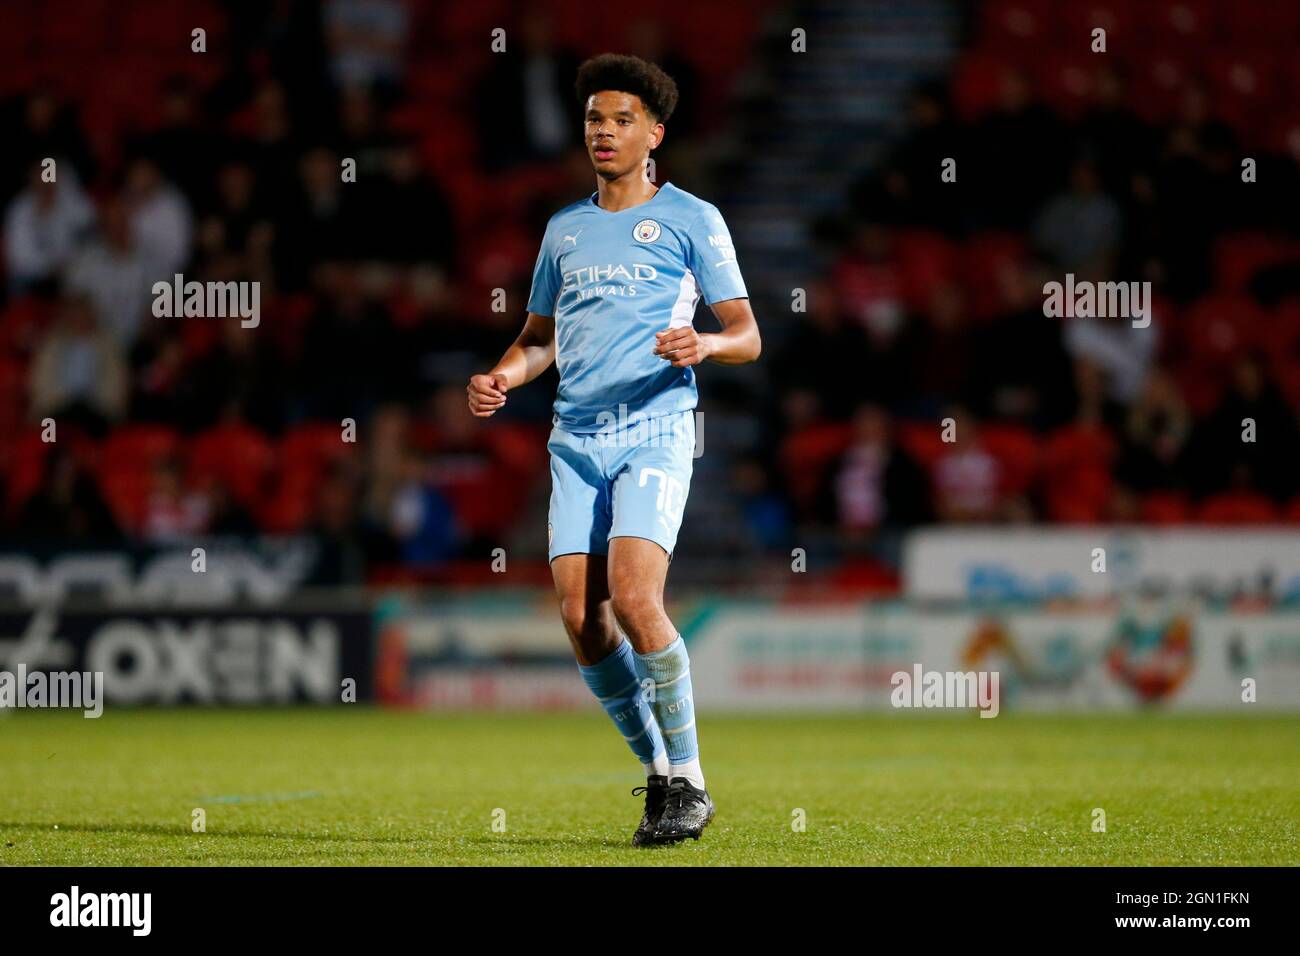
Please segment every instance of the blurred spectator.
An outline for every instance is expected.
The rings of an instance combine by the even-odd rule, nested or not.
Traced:
[[[181,425],[184,419],[181,401],[187,387],[185,378],[186,364],[185,349],[177,327],[169,324],[170,320],[154,320],[146,324],[131,354],[132,378],[131,417],[137,420]]]
[[[209,515],[206,530],[209,534],[245,537],[258,535],[258,526],[252,515],[233,495],[230,489],[224,482],[214,480],[207,483],[206,494]]]
[[[397,143],[386,153],[384,173],[370,225],[372,252],[377,257],[391,262],[432,264],[445,273],[450,273],[455,264],[456,226],[448,197],[421,165],[419,154],[413,142]],[[404,221],[419,224],[420,242],[411,242],[409,235],[394,224]]]
[[[83,294],[91,301],[102,324],[125,350],[131,347],[142,323],[151,311],[151,286],[159,277],[150,273],[150,265],[133,236],[126,207],[120,199],[111,199],[103,208],[100,236],[77,255],[68,268],[64,287],[75,293]]]
[[[762,550],[782,550],[789,540],[791,525],[791,510],[788,502],[776,486],[770,468],[757,457],[749,456],[738,460],[733,469],[730,482],[747,526]]]
[[[242,144],[237,159],[244,159],[257,173],[259,182],[268,196],[283,203],[294,195],[299,179],[299,163],[302,147],[295,132],[284,87],[276,79],[264,79],[252,96],[251,115],[246,119],[251,126],[250,135]]]
[[[329,147],[317,146],[304,153],[300,165],[300,177],[292,202],[284,208],[277,230],[277,256],[290,284],[295,287],[306,283],[314,266],[356,258],[360,245],[366,238],[362,234],[364,223],[358,197],[341,180],[339,158]]]
[[[1086,360],[1097,367],[1104,375],[1104,385],[1108,399],[1127,405],[1137,398],[1145,382],[1158,345],[1159,325],[1153,321],[1149,327],[1142,328],[1134,327],[1130,319],[1109,317],[1105,318],[1074,318],[1066,320],[1064,339],[1067,350],[1073,358]]]
[[[155,464],[152,478],[153,486],[146,503],[141,537],[152,544],[175,544],[208,532],[211,515],[211,502],[205,493],[185,488],[180,463],[172,458],[162,458]]]
[[[180,421],[187,430],[201,430],[233,416],[266,431],[278,432],[284,423],[284,402],[276,357],[270,352],[267,337],[258,334],[258,330],[244,328],[238,318],[220,320],[220,337],[213,347],[187,366],[178,394]]]
[[[974,224],[983,228],[1024,228],[1048,195],[1060,185],[1059,174],[1054,164],[1043,160],[1045,147],[1062,142],[1062,124],[1045,105],[1034,101],[1028,77],[1020,69],[1012,67],[1003,72],[996,109],[980,119],[971,129],[969,142],[980,143],[980,150],[972,157],[975,167],[973,179],[981,187],[971,194]],[[959,182],[965,173],[959,171]]]
[[[146,263],[152,281],[169,280],[187,264],[190,258],[192,235],[192,221],[189,203],[174,184],[165,179],[153,158],[141,157],[132,161],[127,169],[123,194],[128,208],[132,237]]]
[[[1137,400],[1129,409],[1120,438],[1119,454],[1115,469],[1116,481],[1126,492],[1139,494],[1157,491],[1168,491],[1180,488],[1185,464],[1182,457],[1191,432],[1190,413],[1178,390],[1176,382],[1162,369],[1154,369]]]
[[[93,302],[83,296],[70,296],[61,301],[56,325],[43,341],[32,362],[29,385],[31,416],[36,419],[51,417],[60,423],[69,422],[77,424],[96,436],[104,434],[110,423],[117,421],[125,413],[128,394],[127,368],[121,347],[111,333],[99,326]]]
[[[853,414],[850,444],[841,456],[829,466],[820,496],[820,511],[825,521],[837,527],[849,542],[860,542],[882,528],[902,529],[931,519],[927,475],[894,439],[891,420],[885,410],[875,405],[860,405]]]
[[[219,141],[212,131],[212,125],[205,121],[199,100],[199,92],[192,78],[174,75],[164,82],[161,93],[161,122],[156,128],[135,138],[129,146],[129,154],[154,157],[164,178],[175,183],[184,194],[193,199],[203,197],[211,185],[215,163],[219,155]]]
[[[322,307],[312,320],[298,367],[298,393],[303,396],[307,412],[313,417],[338,420],[344,416],[363,420],[377,404],[391,395],[390,390],[399,384],[388,372],[399,358],[393,348],[393,328],[382,308],[365,293],[360,268],[341,264],[320,271],[317,289],[324,299]]]
[[[963,408],[953,408],[948,412],[955,425],[955,441],[943,444],[943,450],[934,461],[931,472],[935,511],[942,520],[952,522],[993,522],[1004,518],[1004,504],[1000,490],[1001,468],[997,458],[983,446],[977,423]]]
[[[474,112],[480,125],[478,139],[482,164],[487,170],[498,171],[527,162],[552,159],[561,155],[581,132],[582,113],[575,104],[574,86],[579,58],[555,45],[551,17],[541,7],[526,7],[518,29],[509,32],[507,54],[493,57],[491,68],[473,101],[482,107]]]
[[[997,283],[1005,310],[989,327],[979,329],[972,344],[971,368],[976,380],[971,389],[971,406],[983,416],[1019,423],[1039,431],[1062,424],[1073,415],[1075,403],[1072,362],[1063,342],[1063,323],[1044,317],[1040,276],[1018,263],[1010,263],[993,277]]]
[[[232,160],[221,165],[215,176],[216,189],[212,204],[203,211],[198,230],[198,248],[205,278],[215,280],[244,277],[257,270],[259,254],[270,248],[274,233],[270,214],[259,195],[256,173],[248,161]]]
[[[1052,199],[1036,220],[1033,231],[1036,244],[1060,270],[1091,278],[1104,277],[1112,270],[1122,230],[1122,218],[1118,204],[1102,191],[1096,168],[1090,160],[1080,158],[1073,163],[1070,170],[1070,190]]]
[[[330,71],[338,87],[358,85],[394,91],[403,75],[403,57],[410,21],[406,6],[401,0],[327,0],[323,9],[326,42],[330,58]]]
[[[1247,466],[1250,485],[1281,502],[1300,492],[1300,460],[1295,452],[1300,446],[1300,432],[1295,413],[1266,374],[1265,367],[1258,356],[1245,354],[1233,364],[1231,383],[1215,409],[1194,427],[1187,471],[1194,492],[1201,495],[1229,486],[1238,466]]]
[[[10,202],[4,217],[5,264],[11,293],[17,295],[41,285],[51,292],[53,282],[75,254],[79,243],[94,223],[94,207],[81,188],[71,167],[56,171],[56,180],[43,182],[43,167],[36,162],[27,169],[27,186]]]
[[[843,309],[868,332],[876,343],[883,344],[892,340],[899,332],[904,320],[902,280],[892,254],[889,233],[877,223],[863,223],[855,230],[850,244],[832,268],[831,279]]]
[[[3,183],[0,187],[0,197],[7,202],[21,185],[31,166],[46,158],[54,158],[58,164],[59,178],[66,172],[75,173],[73,179],[85,183],[92,182],[97,169],[90,147],[79,125],[75,106],[64,101],[51,86],[42,85],[26,96],[12,99],[0,107],[0,131],[7,146],[0,158],[0,171],[3,175]]]
[[[887,366],[869,347],[867,334],[861,326],[844,315],[835,286],[822,282],[809,289],[807,311],[774,363],[773,372],[782,393],[788,397],[794,392],[804,393],[817,410],[817,414],[828,419],[845,419],[864,392],[886,400],[892,397]]]
[[[961,175],[953,182],[945,182],[941,176],[945,160],[966,154],[962,144],[966,132],[954,121],[946,92],[940,84],[925,84],[913,91],[908,103],[907,132],[886,158],[880,170],[858,180],[850,189],[849,200],[858,216],[880,222],[930,228],[954,233],[964,226],[967,214],[963,187],[967,180]]]
[[[57,444],[46,455],[40,487],[23,506],[16,529],[19,535],[29,540],[56,541],[62,544],[110,544],[119,539],[121,534],[113,515],[101,496],[91,475],[85,471],[73,453]]]

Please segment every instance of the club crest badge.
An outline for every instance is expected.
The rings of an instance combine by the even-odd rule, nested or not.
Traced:
[[[661,227],[655,220],[649,219],[645,219],[636,224],[633,231],[633,235],[635,240],[641,243],[650,243],[656,241],[659,237],[661,233]]]

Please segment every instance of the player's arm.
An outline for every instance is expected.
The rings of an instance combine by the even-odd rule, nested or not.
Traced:
[[[551,365],[555,357],[555,325],[553,317],[529,312],[523,330],[499,361],[488,373],[471,376],[467,389],[470,410],[476,417],[488,417],[505,404],[507,390],[529,382],[539,376]]]
[[[748,298],[734,298],[713,303],[710,307],[722,326],[721,331],[714,333],[698,333],[692,325],[657,332],[654,353],[678,368],[698,364],[706,359],[723,365],[737,365],[756,361],[761,352],[761,340],[759,330]]]

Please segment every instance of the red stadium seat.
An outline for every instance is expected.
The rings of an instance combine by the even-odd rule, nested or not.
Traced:
[[[1181,492],[1151,492],[1142,496],[1140,505],[1141,521],[1147,524],[1167,526],[1186,524],[1190,517],[1191,507],[1187,496]]]
[[[1124,51],[1147,46],[1147,25],[1132,3],[1125,0],[1081,0],[1064,6],[1057,14],[1064,21],[1066,37],[1063,48],[1073,52],[1091,52],[1092,33],[1097,27],[1106,30],[1106,55],[1119,55]]]
[[[1244,48],[1271,48],[1294,51],[1300,43],[1300,8],[1293,3],[1245,3],[1232,0],[1220,3],[1218,14],[1221,30],[1234,45]]]
[[[1264,323],[1262,312],[1249,298],[1240,295],[1224,294],[1208,296],[1195,303],[1187,313],[1183,321],[1187,345],[1191,359],[1208,365],[1226,365],[1240,353],[1259,343],[1261,327]]]
[[[786,437],[782,444],[780,456],[788,488],[797,506],[805,508],[812,506],[827,465],[847,448],[852,427],[843,423],[827,423],[809,426]]]
[[[1039,449],[1033,433],[1022,426],[997,424],[987,424],[980,429],[981,443],[999,460],[1002,490],[1003,494],[1018,495],[1027,494],[1037,477],[1039,462]]]
[[[959,60],[954,72],[952,83],[953,100],[957,112],[963,120],[970,121],[990,111],[998,103],[1003,81],[1010,67],[1003,57],[977,50],[965,53]]]
[[[123,426],[113,431],[103,442],[100,452],[100,467],[111,468],[138,468],[149,470],[161,459],[176,454],[180,447],[180,439],[174,429],[162,425],[141,424]]]
[[[1043,490],[1049,516],[1054,520],[1069,523],[1093,523],[1103,520],[1110,498],[1112,483],[1110,467],[1115,451],[1114,439],[1101,427],[1076,423],[1062,428],[1052,434],[1043,453]]]
[[[1225,491],[1207,498],[1196,510],[1196,520],[1203,524],[1228,525],[1274,524],[1279,518],[1278,510],[1272,501],[1264,495],[1247,491]]]
[[[1214,247],[1215,274],[1217,286],[1222,290],[1237,293],[1245,291],[1247,285],[1256,272],[1265,267],[1289,260],[1300,262],[1300,248],[1293,241],[1261,232],[1244,232],[1225,235],[1217,240]]]
[[[228,487],[235,498],[246,507],[255,508],[264,500],[265,484],[274,460],[272,448],[265,436],[250,426],[236,422],[216,426],[194,439],[190,449],[188,475],[191,482],[198,484],[214,479]]]
[[[1246,145],[1263,143],[1268,129],[1266,120],[1276,113],[1272,106],[1276,98],[1277,86],[1276,68],[1271,55],[1266,51],[1254,48],[1246,50],[1233,50],[1213,55],[1207,61],[1207,72],[1211,82],[1211,109],[1214,115],[1231,125]]]
[[[1130,66],[1129,101],[1136,113],[1148,122],[1163,122],[1174,116],[1185,92],[1194,83],[1195,71],[1194,62],[1184,54],[1154,49],[1149,55],[1135,57]]]
[[[1211,0],[1152,0],[1152,2],[1137,5],[1137,9],[1147,17],[1151,36],[1161,38],[1162,45],[1193,53],[1198,53],[1210,48],[1221,36],[1215,5]]]
[[[998,53],[1016,53],[1053,44],[1060,15],[1047,0],[989,0],[980,10],[980,45]]]
[[[121,427],[110,434],[100,448],[98,472],[101,491],[122,528],[137,532],[142,525],[146,503],[153,484],[153,472],[159,461],[179,454],[184,450],[177,432],[167,426],[142,424]]]
[[[1030,68],[1040,98],[1058,113],[1071,118],[1078,118],[1093,102],[1096,67],[1096,54],[1089,53],[1086,46],[1079,50],[1050,49],[1038,51],[1036,59]]]
[[[921,230],[905,230],[898,234],[895,241],[895,250],[902,280],[904,300],[914,309],[923,310],[928,306],[931,294],[935,287],[952,281],[957,277],[958,248],[951,241],[937,233]]]

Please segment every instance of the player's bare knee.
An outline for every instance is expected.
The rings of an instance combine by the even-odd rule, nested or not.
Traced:
[[[647,589],[634,587],[623,589],[616,589],[612,595],[611,602],[614,614],[624,630],[630,633],[638,633],[654,624],[663,613],[658,596]]]

